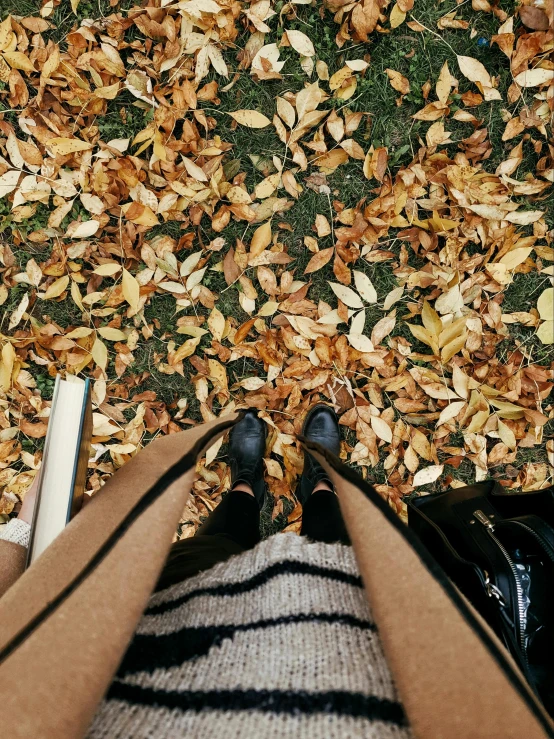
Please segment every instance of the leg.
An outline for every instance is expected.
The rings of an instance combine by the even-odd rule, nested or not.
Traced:
[[[229,443],[232,489],[199,528],[195,536],[175,543],[172,547],[156,588],[160,590],[206,570],[234,555],[254,547],[260,541],[259,524],[260,511],[265,498],[265,484],[263,478],[263,455],[265,444],[265,425],[253,412],[247,412],[244,417],[232,430]]]
[[[260,541],[259,526],[259,507],[254,497],[246,492],[232,489],[199,528],[195,536],[174,543],[171,549],[155,590],[160,590],[194,576],[235,555],[255,546]]]
[[[311,494],[303,508],[303,513],[301,534],[313,540],[328,543],[334,543],[339,542],[346,545],[351,544],[342,516],[337,496],[334,490],[320,489]]]
[[[301,534],[313,540],[328,543],[338,542],[349,545],[350,541],[341,513],[339,503],[332,484],[324,470],[311,455],[306,453],[303,473],[298,484],[297,495],[303,506],[303,514]],[[309,413],[304,424],[303,435],[307,438],[322,444],[338,455],[340,449],[340,433],[336,415],[332,409],[324,405],[317,405]]]

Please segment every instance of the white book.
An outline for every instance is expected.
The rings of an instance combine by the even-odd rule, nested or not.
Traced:
[[[72,377],[63,381],[58,374],[56,380],[40,472],[33,517],[27,565],[31,564],[54,540],[80,508],[85,487],[92,428],[92,416],[89,381]]]

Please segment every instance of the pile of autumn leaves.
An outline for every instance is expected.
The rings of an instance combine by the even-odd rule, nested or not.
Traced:
[[[155,3],[99,21],[83,22],[59,45],[44,41],[55,2],[47,0],[39,18],[8,17],[0,25],[0,79],[5,83],[4,100],[19,111],[16,125],[1,119],[0,196],[6,200],[13,225],[29,221],[41,203],[51,209],[47,225],[24,237],[15,227],[12,245],[0,244],[0,305],[17,289],[25,288],[3,327],[0,370],[0,514],[16,508],[40,464],[41,452],[23,448],[21,440],[45,437],[49,405],[36,390],[35,374],[86,373],[93,379],[94,433],[89,491],[94,492],[154,434],[178,431],[194,422],[184,396],[167,405],[141,386],[151,373],[134,373],[136,349],[156,337],[165,342],[165,352],[150,351],[151,367],[161,374],[182,376],[193,387],[202,419],[209,420],[246,404],[258,408],[269,429],[265,465],[277,515],[292,492],[303,463],[295,439],[309,406],[322,399],[333,403],[350,434],[342,455],[368,475],[381,464],[387,480],[379,489],[402,514],[402,496],[440,481],[445,486],[463,484],[455,471],[469,462],[480,480],[502,463],[505,485],[531,490],[547,484],[550,473],[544,461],[513,468],[519,448],[542,447],[544,426],[550,414],[551,368],[537,366],[523,344],[501,362],[495,349],[514,323],[530,326],[545,345],[554,341],[551,235],[539,200],[554,182],[553,153],[546,140],[552,114],[554,67],[548,57],[554,38],[544,9],[523,5],[518,14],[526,26],[514,34],[514,18],[480,0],[478,12],[495,12],[501,23],[493,40],[508,58],[514,80],[506,92],[478,60],[460,55],[443,66],[438,80],[424,84],[425,106],[413,117],[431,124],[412,164],[391,173],[386,147],[363,149],[354,136],[366,114],[347,108],[371,62],[354,57],[334,72],[317,55],[312,41],[301,31],[287,29],[279,46],[270,40],[275,13],[268,0],[248,5],[201,0],[157,7]],[[282,78],[281,46],[293,47],[307,83],[275,99],[275,111],[237,110],[229,114],[240,127],[274,129],[280,157],[256,153],[261,178],[250,191],[236,151],[217,134],[217,119],[208,112],[236,83],[221,52],[236,40],[240,22],[252,32],[238,62],[258,82]],[[403,0],[390,7],[376,0],[347,3],[327,2],[338,26],[337,45],[344,49],[406,24],[414,34],[430,32],[410,15],[413,3]],[[230,483],[218,442],[200,467],[193,500],[183,517],[183,535],[189,535]],[[303,243],[311,257],[300,275],[286,246],[287,214],[308,187],[320,194],[322,207]],[[96,122],[125,88],[151,120],[134,139],[101,140]],[[491,147],[485,125],[470,109],[502,98],[506,99],[504,141],[522,137],[493,174],[485,169]],[[504,313],[503,295],[517,273],[543,273],[545,286],[535,310]],[[356,160],[369,185],[367,197],[349,208],[328,186],[327,175]],[[217,295],[204,284],[211,270],[221,273],[247,319],[221,313]],[[158,319],[146,320],[145,309],[158,293],[174,298],[175,331],[162,334]],[[71,301],[83,317],[80,325],[60,325],[46,318],[50,301]],[[384,262],[399,283],[384,295],[378,293],[368,273]],[[450,143],[449,116],[474,128],[450,157],[442,147]],[[315,295],[310,276],[324,269],[336,301],[331,304]],[[20,271],[17,252],[52,244],[51,256],[43,261],[32,257]],[[399,71],[385,70],[400,104],[412,85]],[[514,177],[523,159],[523,141],[537,152],[536,171]],[[170,220],[182,224],[182,237],[151,236],[151,229]],[[257,374],[232,381],[230,372],[242,359],[256,362]],[[475,86],[461,96],[464,107],[450,114],[460,75]],[[245,236],[230,245],[224,236],[231,221],[244,221]],[[448,13],[437,27],[466,30],[465,22]],[[282,9],[279,22],[295,17],[295,2]],[[291,530],[299,528],[297,505],[289,516]],[[126,41],[133,25],[146,40]],[[530,210],[515,195],[538,200]],[[406,322],[413,342],[396,330]],[[465,435],[461,446],[450,441],[459,430]],[[341,101],[339,111],[326,105],[330,98]],[[376,307],[383,315],[366,326]],[[205,81],[212,68],[218,81]],[[412,267],[414,254],[425,266]]]

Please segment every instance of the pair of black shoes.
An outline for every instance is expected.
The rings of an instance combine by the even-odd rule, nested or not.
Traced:
[[[250,486],[261,510],[265,499],[266,489],[264,478],[263,462],[266,438],[266,426],[254,410],[247,410],[243,418],[231,429],[229,449],[232,489],[240,483],[244,483]],[[311,409],[305,420],[302,433],[307,440],[317,442],[338,456],[340,449],[340,432],[336,414],[328,405],[318,404]],[[304,469],[296,490],[296,497],[303,506],[318,483],[324,481],[333,487],[326,472],[310,454],[305,452]]]

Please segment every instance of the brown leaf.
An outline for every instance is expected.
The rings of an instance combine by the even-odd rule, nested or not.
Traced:
[[[24,434],[32,438],[41,438],[45,436],[47,431],[47,423],[41,422],[33,423],[26,419],[22,418],[19,423],[19,427]]]
[[[519,8],[519,15],[524,25],[536,31],[547,31],[549,27],[549,22],[548,17],[542,9],[531,5],[524,5]]]
[[[231,246],[224,258],[223,264],[225,280],[227,285],[231,285],[239,278],[241,271],[234,259],[235,251]]]
[[[392,69],[387,68],[385,71],[389,78],[390,83],[392,87],[403,95],[409,94],[410,90],[410,85],[409,80],[405,77],[399,72]]]
[[[338,281],[344,285],[350,285],[351,281],[351,272],[350,270],[338,254],[336,253],[333,266],[333,271]]]
[[[371,335],[371,341],[375,347],[379,346],[384,338],[390,334],[396,325],[396,312],[394,309],[391,314],[378,321],[373,328]]]
[[[310,274],[317,271],[323,267],[329,262],[333,255],[334,250],[333,246],[322,250],[316,253],[309,261],[305,269],[304,274]]]
[[[373,154],[371,164],[373,175],[379,182],[383,182],[387,167],[388,157],[388,153],[386,147],[379,147]]]
[[[257,319],[253,318],[242,324],[236,332],[234,337],[234,341],[235,345],[241,344],[245,340],[255,323]]]

